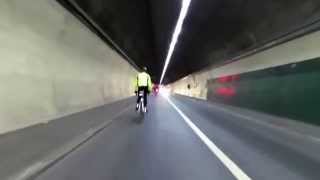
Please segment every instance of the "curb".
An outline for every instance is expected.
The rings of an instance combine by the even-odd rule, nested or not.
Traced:
[[[110,125],[114,120],[115,119],[127,111],[132,108],[130,105],[128,107],[118,113],[108,121],[95,128],[90,128],[88,131],[83,134],[76,137],[70,142],[60,148],[46,157],[31,165],[18,173],[6,178],[8,180],[33,180],[51,167],[62,160],[75,151],[90,140],[100,133]]]

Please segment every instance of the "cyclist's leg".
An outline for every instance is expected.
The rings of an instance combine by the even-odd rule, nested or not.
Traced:
[[[139,95],[139,91],[142,89],[139,87],[138,86],[137,97],[136,110],[138,110],[138,108],[141,98]]]
[[[137,104],[140,102],[140,97],[141,96],[137,95],[137,102],[136,100]]]
[[[145,87],[144,90],[144,106],[147,107],[147,97],[148,91],[148,87]]]

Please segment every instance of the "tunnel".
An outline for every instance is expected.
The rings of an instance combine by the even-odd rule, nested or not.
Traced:
[[[85,0],[1,0],[0,8],[0,179],[7,180],[208,180],[232,180],[316,180],[320,179],[320,116],[318,110],[320,104],[320,1],[314,0],[264,0],[258,1],[248,0]]]

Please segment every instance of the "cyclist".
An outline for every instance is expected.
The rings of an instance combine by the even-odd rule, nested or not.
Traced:
[[[150,93],[152,88],[152,84],[150,76],[147,72],[147,68],[145,67],[143,67],[143,71],[138,74],[135,81],[135,92],[138,96],[137,101],[136,110],[138,110],[140,100],[140,96],[137,94],[141,91],[145,92],[144,93],[144,107],[147,108],[147,94],[149,94]]]

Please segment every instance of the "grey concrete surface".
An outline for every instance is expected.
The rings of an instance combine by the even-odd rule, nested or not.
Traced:
[[[100,134],[82,147],[41,175],[37,179],[83,180],[88,179],[96,180],[101,179],[141,180],[145,179],[164,180],[176,180],[181,179],[185,180],[202,179],[212,179],[212,177],[222,177],[225,179],[234,179],[231,175],[192,132],[175,111],[163,98],[151,99],[149,112],[142,123],[139,118],[134,112],[129,112],[124,114],[119,119]]]
[[[85,18],[93,27],[99,31],[98,35],[102,35],[108,39],[108,42],[112,41],[114,46],[119,47],[117,48],[122,54],[126,54],[126,58],[133,63],[141,68],[144,66],[148,67],[151,74],[155,75],[155,72],[159,70],[160,64],[158,63],[162,63],[162,59],[156,57],[154,53],[153,29],[152,27],[153,23],[151,20],[151,10],[149,7],[149,2],[145,1],[135,1],[134,7],[131,0],[110,0],[106,1],[96,0],[56,0],[59,2],[67,6],[71,10]]]
[[[306,132],[301,136],[297,136],[294,129],[279,129],[280,124],[274,126],[269,123],[263,124],[255,122],[260,121],[267,121],[265,116],[256,114],[252,117],[256,120],[254,121],[243,118],[249,115],[241,110],[233,111],[231,108],[232,113],[225,111],[221,111],[221,108],[226,108],[213,105],[205,101],[196,101],[192,99],[180,96],[176,96],[174,100],[176,104],[199,128],[214,142],[236,163],[253,179],[277,179],[281,180],[302,179],[318,179],[320,175],[316,168],[320,166],[320,157],[318,153],[320,149],[320,141],[308,138],[310,134]],[[240,114],[244,117],[234,115],[234,113]]]
[[[0,179],[23,179],[40,170],[48,163],[63,155],[82,142],[96,131],[113,121],[119,114],[127,110],[134,109],[135,98],[129,98],[117,102],[100,107],[92,109],[79,113],[71,115],[45,123],[29,127],[15,132],[11,132],[0,136],[0,154],[1,158],[0,169]]]
[[[262,124],[267,126],[271,126],[277,128],[277,129],[286,131],[290,133],[296,134],[296,136],[302,136],[313,141],[320,141],[320,127],[315,125],[309,124],[303,122],[290,119],[283,117],[276,116],[252,110],[234,106],[224,104],[216,102],[211,101],[209,102],[205,100],[197,98],[175,94],[175,97],[181,100],[190,101],[196,104],[201,104],[205,103],[208,107],[208,108],[212,108],[239,118],[241,118],[254,123]]]
[[[94,180],[109,179],[133,180],[154,179],[231,179],[235,179],[224,166],[208,149],[198,138],[173,108],[161,97],[151,98],[149,112],[143,121],[133,111],[125,113],[98,135],[69,155],[38,176],[37,180],[64,179],[73,180],[90,179]],[[195,102],[184,97],[172,97],[173,101],[207,136],[245,172],[253,179],[274,179],[285,180],[318,179],[320,175],[317,170],[320,164],[318,158],[313,158],[287,145],[294,144],[319,152],[320,143],[300,140],[290,134],[271,128],[267,128],[241,119],[220,111],[204,101]]]
[[[132,95],[133,89],[131,85],[136,72],[127,62],[93,33],[76,18],[55,1],[51,0],[35,0],[31,3],[27,1],[15,0],[2,0],[0,4],[0,99],[0,134],[47,121],[71,113],[112,102]]]

